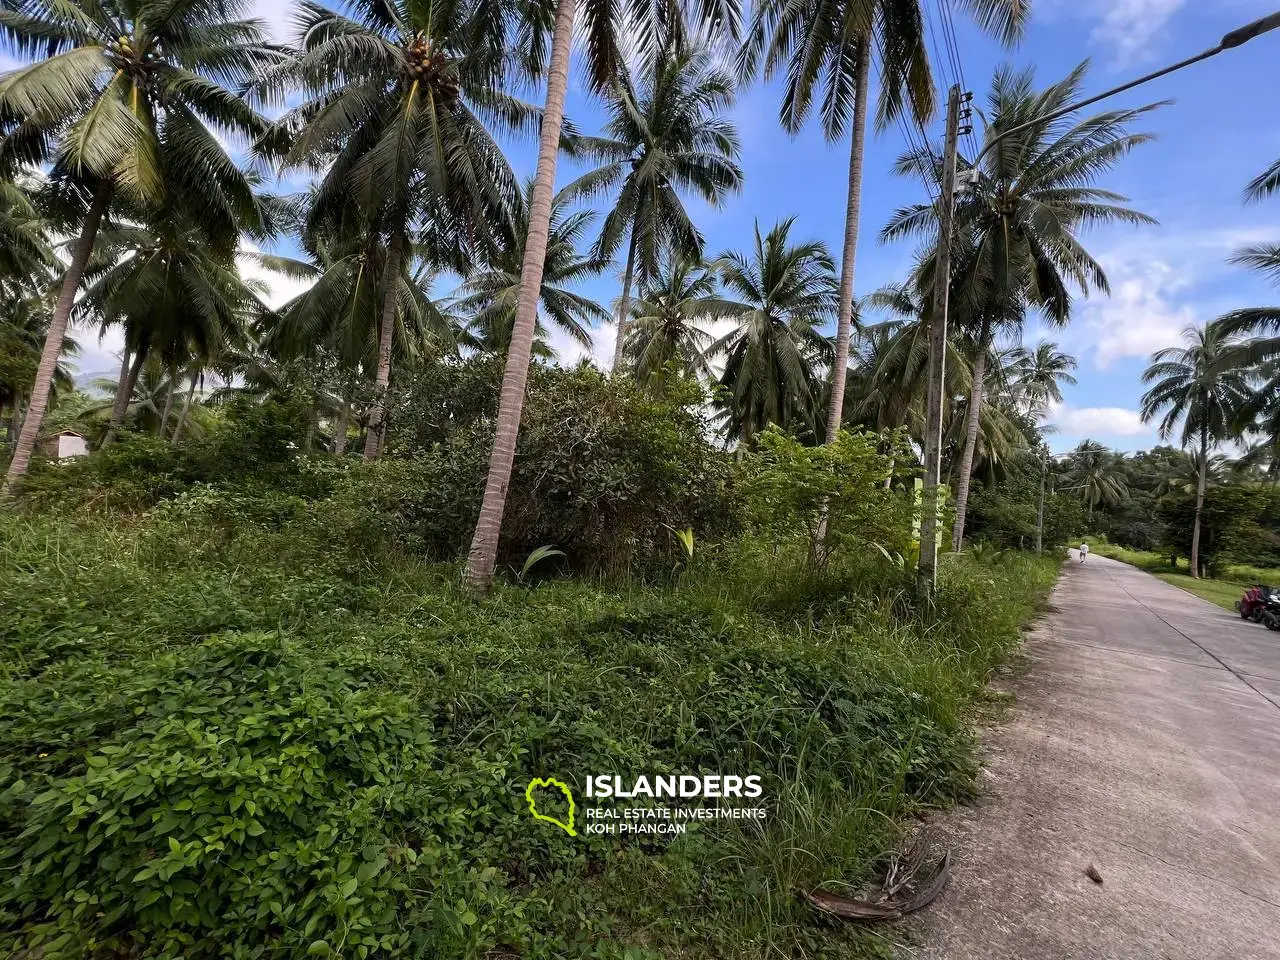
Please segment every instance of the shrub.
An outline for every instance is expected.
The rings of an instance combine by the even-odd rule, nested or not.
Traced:
[[[1207,489],[1203,509],[1200,549],[1201,562],[1210,576],[1219,577],[1231,563],[1270,566],[1280,561],[1280,537],[1275,532],[1280,516],[1280,492],[1263,486],[1218,485]],[[1195,494],[1180,491],[1163,496],[1157,504],[1157,515],[1165,523],[1165,533],[1158,550],[1172,557],[1189,557],[1195,516]]]
[[[189,465],[182,452],[166,441],[152,436],[123,432],[114,444],[89,456],[61,462],[33,459],[31,471],[20,487],[25,508],[37,510],[141,510],[178,493],[193,480]]]
[[[910,553],[911,519],[914,508],[914,495],[885,481],[914,475],[915,469],[904,466],[913,463],[905,433],[870,434],[842,431],[834,444],[809,447],[773,426],[756,436],[756,452],[749,458],[744,473],[743,494],[752,528],[766,540],[777,543],[793,542],[798,536],[805,542],[807,555],[820,564],[837,552],[867,548],[872,544],[901,555]]]
[[[242,396],[230,401],[209,429],[179,445],[151,435],[123,431],[113,445],[71,462],[50,463],[39,460],[21,488],[26,508],[90,511],[141,511],[169,499],[197,484],[233,487],[266,495],[281,494],[310,498],[326,496],[346,469],[342,461],[331,458],[298,456],[295,440],[305,429],[306,409],[298,403],[272,400],[258,402]]]
[[[503,522],[502,561],[515,565],[532,550],[548,543],[560,547],[574,568],[615,572],[669,568],[681,551],[669,528],[693,528],[698,539],[736,527],[731,460],[712,446],[701,394],[693,387],[655,399],[624,380],[611,380],[590,367],[567,370],[538,366],[532,371]],[[455,558],[466,548],[475,525],[488,466],[501,365],[491,358],[435,366],[422,373],[398,402],[387,448],[401,463],[381,463],[355,470],[324,517],[364,544],[370,532],[438,558]]]

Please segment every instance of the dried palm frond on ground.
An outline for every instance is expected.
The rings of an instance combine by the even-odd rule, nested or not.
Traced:
[[[938,897],[947,884],[950,874],[950,850],[930,865],[926,865],[929,846],[927,832],[921,832],[905,853],[894,853],[891,857],[878,893],[870,899],[857,899],[817,889],[802,894],[818,910],[846,919],[861,920],[897,920],[928,905]]]

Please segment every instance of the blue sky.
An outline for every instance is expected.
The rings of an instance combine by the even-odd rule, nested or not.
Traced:
[[[1095,230],[1086,236],[1087,246],[1105,263],[1113,295],[1079,302],[1070,328],[1047,334],[1080,358],[1079,385],[1065,389],[1065,408],[1055,412],[1054,448],[1066,449],[1088,436],[1124,450],[1148,447],[1158,441],[1136,414],[1142,389],[1139,378],[1153,350],[1176,343],[1181,330],[1240,305],[1271,302],[1267,284],[1226,261],[1241,244],[1280,237],[1280,201],[1246,208],[1241,200],[1244,185],[1280,154],[1280,130],[1273,105],[1280,48],[1280,31],[1115,100],[1117,107],[1173,98],[1176,102],[1150,115],[1145,126],[1160,138],[1129,156],[1106,183],[1160,221],[1159,227]],[[1034,65],[1042,83],[1058,80],[1084,58],[1092,62],[1087,89],[1096,92],[1215,44],[1222,34],[1269,11],[1275,0],[1226,0],[1209,4],[1183,0],[1036,0],[1033,25],[1019,48],[1007,52],[955,16],[965,81],[980,105],[998,64]],[[777,126],[777,86],[757,84],[742,94],[733,114],[743,141],[744,191],[719,210],[693,205],[710,251],[747,245],[755,219],[765,225],[794,214],[797,234],[823,240],[837,253],[842,240],[848,144],[827,145],[814,126],[792,140]],[[921,196],[919,186],[891,175],[890,166],[903,147],[902,134],[894,127],[870,142],[864,183],[863,230],[858,259],[857,288],[862,294],[904,276],[914,252],[910,243],[881,246],[875,236],[894,209]],[[569,113],[583,129],[595,129],[601,113],[578,91],[569,104]],[[593,291],[604,300],[617,294],[617,278],[607,277]],[[562,163],[560,182],[567,182],[570,170]],[[597,347],[597,357],[609,354],[608,343]],[[1033,328],[1029,343],[1043,335]]]
[[[1280,127],[1274,113],[1280,40],[1278,32],[1112,101],[1117,107],[1170,98],[1176,102],[1149,116],[1143,126],[1160,137],[1132,154],[1103,185],[1128,195],[1136,207],[1160,219],[1158,227],[1101,229],[1085,235],[1086,244],[1108,269],[1113,294],[1079,302],[1070,328],[1049,335],[1080,358],[1079,385],[1066,388],[1066,404],[1054,414],[1054,448],[1065,449],[1087,436],[1129,450],[1152,446],[1156,436],[1137,418],[1141,373],[1152,350],[1176,343],[1180,330],[1237,306],[1273,302],[1267,283],[1226,262],[1232,251],[1247,243],[1280,238],[1280,200],[1246,208],[1241,199],[1245,184],[1280,154]],[[1033,22],[1021,46],[1009,52],[977,33],[959,12],[955,17],[965,81],[980,106],[995,68],[1002,62],[1034,66],[1042,84],[1059,79],[1084,58],[1093,63],[1086,87],[1095,92],[1215,44],[1223,33],[1268,12],[1276,0],[1035,0]],[[777,86],[757,84],[742,92],[732,114],[743,142],[744,191],[716,210],[694,201],[690,207],[712,253],[748,245],[754,220],[767,227],[781,217],[796,216],[796,236],[819,239],[840,250],[847,167],[847,144],[826,145],[815,126],[792,139],[777,126]],[[864,185],[863,232],[858,258],[857,289],[861,294],[906,275],[913,252],[910,244],[880,246],[875,237],[892,210],[921,196],[917,184],[893,177],[888,169],[904,144],[896,127],[870,140]],[[602,112],[575,82],[567,112],[584,132],[598,129]],[[81,366],[93,372],[114,367],[114,342],[94,343],[90,334]],[[287,35],[288,4],[282,0],[258,0],[259,13],[282,39]],[[606,274],[583,289],[606,303],[618,294],[618,277]],[[534,144],[511,144],[512,161],[522,174],[533,171]],[[602,330],[594,353],[599,359],[611,355],[612,330]],[[558,180],[566,183],[576,171],[562,160]],[[276,282],[282,299],[289,285]],[[1029,344],[1043,334],[1032,328]]]

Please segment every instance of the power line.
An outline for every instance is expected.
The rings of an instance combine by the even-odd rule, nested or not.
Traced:
[[[932,164],[936,157],[931,145],[931,138],[915,115],[914,111],[908,110],[899,111],[896,122],[902,133],[910,151],[917,156],[928,155]],[[878,60],[877,68],[884,84],[889,75],[885,68],[885,58],[883,50],[883,41],[879,31],[872,31],[875,42],[872,53],[873,61]],[[936,202],[940,192],[931,177],[922,177],[931,202]]]
[[[969,88],[964,74],[963,63],[956,33],[951,0],[934,0],[939,13],[940,26],[944,37],[949,59],[953,69],[955,81],[965,93],[969,93]],[[962,129],[972,157],[976,157],[980,148],[971,123],[967,123]]]

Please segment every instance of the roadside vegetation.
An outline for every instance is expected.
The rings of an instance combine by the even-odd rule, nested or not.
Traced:
[[[3,952],[53,957],[134,956],[748,957],[880,955],[884,939],[822,920],[796,893],[820,884],[856,890],[923,812],[969,795],[976,767],[970,720],[990,673],[1010,652],[1056,576],[1058,557],[996,552],[947,557],[935,607],[918,608],[909,561],[913,489],[894,435],[852,435],[819,449],[767,430],[753,455],[732,459],[704,444],[702,422],[672,401],[652,401],[589,372],[546,373],[534,387],[513,498],[534,542],[555,525],[565,552],[525,568],[526,544],[513,530],[501,585],[481,604],[460,586],[456,559],[477,504],[484,459],[429,441],[429,424],[398,410],[387,444],[396,454],[372,463],[298,451],[306,407],[248,404],[228,408],[199,440],[178,446],[129,432],[104,453],[34,474],[21,512],[0,516],[3,565],[0,688],[0,854],[12,879],[0,896]],[[677,838],[571,837],[528,816],[522,790],[533,776],[556,775],[580,790],[587,774],[641,772],[754,772],[764,778],[767,821],[706,823]],[[679,513],[693,522],[687,538],[651,521]],[[830,502],[822,560],[813,539],[823,502]],[[475,396],[468,383],[443,397],[457,404]],[[456,495],[461,523],[436,515]],[[594,436],[591,458],[570,454]],[[555,410],[559,431],[537,427]]]
[[[1270,585],[1280,584],[1280,568],[1265,568],[1244,564],[1226,564],[1221,567],[1219,576],[1214,578],[1192,578],[1186,561],[1152,552],[1124,548],[1093,538],[1089,542],[1092,552],[1136,566],[1168,582],[1229,610],[1235,611],[1235,604],[1249,586],[1259,583]]]
[[[241,0],[24,0],[1,9],[0,234],[0,390],[5,478],[0,500],[0,953],[25,959],[391,957],[625,960],[885,956],[890,939],[815,913],[804,891],[858,891],[927,812],[969,795],[977,766],[971,726],[986,683],[1050,589],[1068,538],[1121,523],[1127,493],[1080,451],[1053,458],[1044,425],[1077,364],[1053,342],[1024,343],[1024,332],[1069,324],[1080,299],[1109,289],[1087,228],[1153,222],[1105,183],[1127,154],[1147,145],[1150,106],[1057,117],[1086,93],[1084,64],[1057,78],[1000,66],[966,122],[947,297],[937,298],[939,150],[912,137],[894,167],[904,194],[878,239],[917,243],[903,276],[875,292],[854,284],[867,132],[931,122],[938,102],[929,38],[955,36],[948,3],[600,4],[377,0],[293,3],[290,42],[278,43]],[[1225,525],[1244,489],[1259,530],[1271,522],[1262,479],[1275,448],[1272,314],[1252,312],[1159,366],[1148,413],[1202,454],[1234,428],[1260,441],[1248,486],[1152,489],[1142,517],[1162,525],[1112,539],[1214,564],[1249,560]],[[732,105],[756,77],[775,78],[780,128],[795,135],[810,121],[850,151],[839,253],[814,238],[819,227],[785,215],[716,250],[692,215],[735,202],[747,175]],[[708,822],[674,838],[570,836],[524,809],[531,779],[689,772],[761,775],[767,820]],[[918,584],[921,458],[930,390],[942,398],[943,557],[936,593]],[[961,4],[984,33],[1014,48],[1031,12],[1025,0]],[[107,376],[76,378],[77,341],[98,333],[123,345]],[[600,130],[563,116],[571,71],[605,109]],[[927,366],[933,303],[948,301],[946,363]],[[509,156],[521,138],[538,140],[535,174],[522,183]]]

